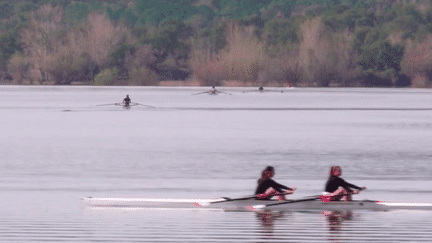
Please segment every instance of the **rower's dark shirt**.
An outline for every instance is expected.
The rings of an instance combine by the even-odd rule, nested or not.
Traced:
[[[124,101],[125,104],[129,104],[131,101],[131,99],[129,98],[125,98]]]
[[[292,190],[292,189],[286,186],[280,184],[269,178],[264,180],[260,179],[258,182],[258,186],[255,192],[255,195],[261,194],[265,192],[268,188],[272,188],[278,191],[279,192],[283,192],[282,189]]]
[[[361,189],[361,188],[355,185],[348,183],[344,180],[342,178],[336,177],[331,177],[327,182],[326,184],[325,191],[331,193],[335,191],[340,187],[342,187],[346,189],[346,190],[350,190],[350,188]]]

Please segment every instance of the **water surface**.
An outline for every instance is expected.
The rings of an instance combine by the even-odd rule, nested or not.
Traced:
[[[293,198],[300,198],[321,193],[331,165],[342,165],[344,179],[352,183],[369,188],[356,199],[393,200],[415,202],[432,202],[431,181],[432,91],[419,89],[328,89],[296,88],[282,92],[244,93],[242,88],[219,88],[232,95],[192,95],[206,88],[22,86],[0,86],[0,131],[4,138],[0,140],[0,187],[3,198],[0,203],[0,238],[2,242],[70,241],[77,242],[175,242],[313,242],[383,242],[428,241],[432,238],[431,212],[407,211],[374,212],[370,211],[338,212],[239,212],[196,210],[108,210],[88,208],[79,200],[81,196],[183,198],[198,198],[237,197],[251,194],[262,169],[269,164],[276,168],[275,181],[298,188]],[[155,107],[135,106],[128,109],[113,105],[99,106],[121,102],[127,93],[134,102]]]

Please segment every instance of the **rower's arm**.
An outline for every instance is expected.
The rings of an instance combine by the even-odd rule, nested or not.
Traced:
[[[274,181],[273,180],[273,184],[272,187],[278,191],[281,192],[281,189],[290,190],[292,190],[293,192],[293,188],[288,187],[284,185],[278,183]]]
[[[362,188],[353,184],[352,184],[345,182],[345,186],[342,187],[346,187],[353,188],[360,190],[362,190]]]

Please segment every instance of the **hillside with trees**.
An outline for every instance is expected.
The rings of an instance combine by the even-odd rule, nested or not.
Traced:
[[[216,85],[226,85],[230,80],[241,86],[284,86],[289,83],[295,86],[310,87],[432,87],[432,2],[425,0],[271,0],[266,1],[250,0],[124,0],[120,1],[48,0],[29,0],[11,1],[0,0],[0,84],[44,84],[67,85],[74,84],[97,85],[158,85],[165,80],[176,80],[183,84]]]

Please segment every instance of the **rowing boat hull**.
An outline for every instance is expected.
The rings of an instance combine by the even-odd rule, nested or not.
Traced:
[[[98,198],[86,197],[82,198],[87,205],[93,207],[116,208],[167,208],[212,209],[235,210],[240,211],[244,210],[251,211],[262,210],[287,211],[294,211],[317,210],[321,211],[350,210],[372,210],[383,211],[395,209],[409,209],[432,210],[432,204],[420,204],[398,203],[393,203],[365,200],[346,202],[330,202],[324,203],[319,200],[298,202],[293,201],[278,205],[265,206],[265,205],[278,203],[279,201],[267,200],[269,201],[255,200],[227,201],[223,199],[218,200],[200,199],[163,199],[141,198]]]

